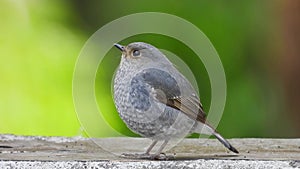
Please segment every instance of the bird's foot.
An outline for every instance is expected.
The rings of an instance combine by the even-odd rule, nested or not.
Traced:
[[[168,158],[166,154],[165,153],[161,153],[159,154],[155,154],[151,155],[151,159],[154,160],[168,160]]]
[[[120,157],[127,158],[142,159],[147,159],[151,158],[151,155],[146,153],[140,153],[142,154],[136,153],[132,153],[134,154],[128,153],[124,153],[120,155],[122,156]]]
[[[170,160],[175,159],[175,156],[171,155],[167,155],[164,153],[157,154],[153,154],[141,153],[143,154],[136,153],[132,154],[128,153],[124,153],[120,156],[124,158],[140,159],[144,159],[159,160]]]

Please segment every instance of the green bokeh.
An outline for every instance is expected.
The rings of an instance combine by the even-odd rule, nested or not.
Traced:
[[[68,10],[66,11],[67,4],[51,1],[13,1],[0,1],[0,27],[1,37],[0,44],[1,48],[0,53],[1,58],[0,67],[0,74],[1,78],[0,89],[0,133],[10,133],[28,135],[65,135],[69,136],[78,134],[80,129],[73,106],[72,97],[72,78],[73,68],[79,51],[85,39],[82,32],[74,29],[68,24],[72,18]]]

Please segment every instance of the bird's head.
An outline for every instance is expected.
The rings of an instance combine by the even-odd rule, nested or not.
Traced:
[[[162,63],[167,64],[165,63],[170,63],[168,59],[166,58],[164,54],[160,52],[157,48],[149,44],[142,42],[134,42],[125,46],[118,44],[114,44],[114,46],[118,48],[122,53],[122,61],[131,62],[129,63],[137,64],[141,64],[141,65],[145,64]]]

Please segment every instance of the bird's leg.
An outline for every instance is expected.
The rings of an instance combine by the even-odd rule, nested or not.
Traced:
[[[141,158],[146,159],[151,157],[150,155],[150,151],[151,151],[158,141],[156,140],[155,139],[147,149],[145,153],[140,154],[136,153],[134,154],[124,153],[121,155],[122,157],[135,158]]]
[[[145,154],[149,155],[150,154],[150,150],[151,151],[158,141],[156,140],[154,140],[148,148],[145,153]]]
[[[165,160],[169,158],[165,155],[167,154],[161,153],[163,149],[164,149],[167,144],[169,140],[165,140],[159,148],[155,154],[151,155],[152,160],[153,159],[160,160]]]

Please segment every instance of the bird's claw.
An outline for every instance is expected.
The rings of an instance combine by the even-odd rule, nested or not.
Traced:
[[[166,160],[175,159],[175,157],[171,155],[167,156],[165,153],[155,154],[148,154],[144,153],[140,154],[136,153],[132,154],[128,153],[123,153],[121,156],[121,157],[126,158],[140,159],[144,159],[159,160]]]
[[[120,155],[122,156],[120,157],[128,158],[143,159],[147,159],[151,158],[151,155],[150,154],[142,153],[143,154],[135,153],[131,154],[129,153],[124,153]]]
[[[154,160],[168,160],[168,158],[166,154],[165,153],[161,153],[159,154],[155,154],[151,155],[151,159]]]

